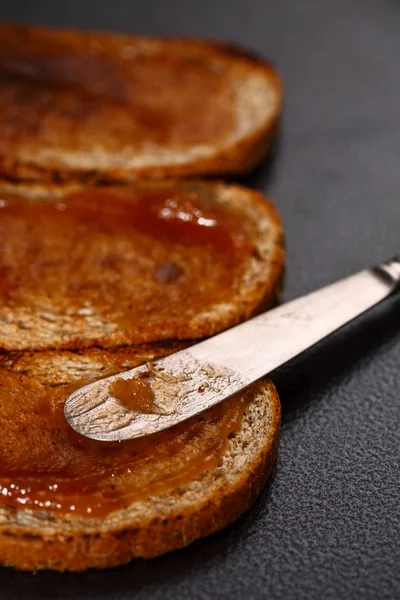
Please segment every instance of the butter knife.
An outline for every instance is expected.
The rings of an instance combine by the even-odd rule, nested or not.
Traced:
[[[64,406],[65,417],[73,429],[84,436],[101,441],[120,441],[140,437],[166,429],[199,413],[240,391],[258,379],[285,363],[386,298],[400,286],[400,255],[392,260],[356,274],[268,311],[202,342],[146,365],[94,382],[79,389],[70,395]],[[155,412],[139,412],[130,410],[112,395],[111,388],[116,379],[131,380],[148,373],[148,383],[154,396]]]

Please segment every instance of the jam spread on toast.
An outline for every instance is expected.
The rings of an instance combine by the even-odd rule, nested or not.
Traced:
[[[194,189],[171,189],[123,190],[117,188],[88,190],[56,201],[27,202],[15,197],[2,196],[3,203],[0,209],[0,313],[6,312],[7,326],[4,334],[0,333],[0,347],[7,349],[100,347],[139,344],[161,339],[186,338],[208,335],[208,331],[195,331],[191,322],[198,314],[220,303],[228,302],[236,292],[252,252],[250,224],[231,208],[205,200]],[[18,346],[9,348],[10,338],[18,339]]]
[[[149,495],[166,493],[191,482],[208,469],[213,469],[219,464],[229,439],[240,427],[243,413],[251,398],[251,393],[240,395],[210,409],[203,414],[170,429],[145,438],[117,443],[100,442],[84,438],[70,428],[63,417],[63,405],[70,392],[89,380],[53,387],[41,385],[40,378],[34,371],[22,374],[3,367],[0,380],[0,505],[64,514],[71,513],[82,516],[101,518],[116,510],[127,507],[134,501],[146,499]]]

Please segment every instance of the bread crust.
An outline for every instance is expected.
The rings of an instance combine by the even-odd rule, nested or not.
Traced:
[[[124,564],[137,557],[151,558],[186,546],[196,539],[209,535],[229,525],[251,506],[272,471],[277,455],[280,421],[280,406],[278,394],[271,381],[263,380],[243,418],[244,424],[237,435],[251,445],[251,450],[247,451],[244,463],[232,473],[227,470],[221,477],[214,473],[215,481],[208,487],[201,482],[199,488],[192,490],[188,486],[153,502],[151,509],[140,512],[132,519],[121,511],[100,523],[91,523],[88,528],[80,521],[42,517],[28,527],[20,524],[20,516],[25,510],[0,509],[0,563],[5,566],[13,566],[17,569],[31,571],[43,569],[82,571],[91,568],[104,568]],[[236,439],[229,442],[225,455],[232,453]],[[254,418],[257,418],[257,436],[254,431]],[[261,414],[263,403],[269,407]],[[200,491],[203,484],[205,491]]]
[[[251,53],[223,43],[175,38],[147,38],[138,36],[58,30],[2,25],[0,29],[1,37],[13,45],[15,39],[22,39],[33,55],[38,52],[53,54],[61,44],[65,53],[85,58],[93,56],[93,46],[102,55],[120,63],[122,54],[133,48],[140,53],[161,51],[183,63],[189,57],[212,71],[224,67],[220,80],[233,91],[234,99],[224,109],[226,115],[233,119],[231,130],[219,139],[200,139],[195,143],[177,146],[175,142],[167,142],[162,153],[158,154],[157,143],[146,159],[145,143],[142,149],[131,147],[129,140],[120,140],[120,146],[125,145],[124,154],[117,159],[119,148],[113,153],[99,145],[96,152],[89,152],[78,145],[63,148],[61,141],[56,150],[46,146],[39,117],[37,124],[41,146],[34,150],[37,133],[27,139],[33,150],[27,150],[27,144],[23,145],[9,143],[4,152],[0,151],[0,175],[11,180],[58,182],[76,181],[98,183],[154,178],[187,177],[209,174],[233,174],[246,173],[261,159],[271,146],[282,106],[282,85],[279,75],[272,65]],[[86,117],[81,116],[82,121],[71,120],[71,127],[77,128],[84,126]],[[53,134],[57,135],[57,119],[53,125]],[[26,111],[30,107],[21,107],[21,119]],[[18,105],[13,107],[13,115],[18,109]],[[11,143],[16,139],[11,135]]]

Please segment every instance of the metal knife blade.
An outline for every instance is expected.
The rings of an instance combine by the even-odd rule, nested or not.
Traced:
[[[161,413],[153,414],[133,412],[113,397],[109,389],[110,384],[118,378],[128,380],[140,373],[146,372],[147,367],[143,366],[106,378],[85,386],[76,391],[67,399],[64,409],[65,418],[76,431],[89,438],[106,441],[120,441],[150,434],[168,428],[197,414],[243,389],[250,384],[296,356],[382,300],[396,289],[400,281],[400,256],[391,261],[361,272],[264,313],[248,321],[195,345],[154,362],[149,380],[157,405],[161,407]]]

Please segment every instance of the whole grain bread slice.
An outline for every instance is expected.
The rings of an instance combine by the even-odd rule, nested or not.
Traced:
[[[0,175],[15,180],[46,181],[124,181],[146,178],[178,177],[205,174],[243,173],[252,168],[270,147],[281,108],[281,86],[279,76],[271,65],[247,52],[222,43],[200,40],[140,37],[107,33],[69,31],[2,24],[0,33]]]
[[[0,250],[0,348],[6,351],[86,348],[95,346],[107,348],[168,340],[192,340],[212,335],[238,323],[273,304],[280,290],[284,258],[282,225],[275,209],[260,193],[235,185],[195,181],[165,181],[99,189],[88,186],[17,185],[1,184],[0,235],[2,242]],[[216,226],[173,230],[169,221],[157,217],[165,209],[164,198],[183,203],[182,214],[188,218],[201,214],[204,222]],[[154,231],[145,230],[155,213],[158,220]],[[138,224],[131,226],[139,207],[142,212]],[[152,210],[158,201],[156,213],[142,211]]]
[[[265,380],[253,385],[246,393],[246,406],[238,430],[229,434],[223,452],[212,469],[203,468],[185,484],[158,492],[149,490],[145,496],[101,518],[77,515],[72,512],[64,514],[43,508],[39,510],[8,506],[4,497],[0,507],[0,565],[31,571],[45,569],[81,571],[90,568],[105,568],[125,563],[136,557],[150,558],[186,546],[196,539],[215,532],[231,523],[250,507],[271,472],[277,453],[280,418],[280,403],[275,389],[271,381]],[[146,349],[127,349],[104,353],[95,349],[75,353],[64,351],[9,355],[0,362],[1,380],[10,375],[18,377],[20,383],[32,378],[43,386],[37,398],[38,403],[51,386],[64,386],[83,377],[92,380],[146,360],[164,353],[168,350],[160,346]],[[0,404],[0,419],[5,440],[9,434],[21,440],[21,431],[10,431],[10,421],[5,419],[4,410]],[[4,441],[0,448],[3,457],[2,464],[8,461]],[[229,411],[232,399],[224,402],[223,411]],[[24,422],[16,416],[17,427],[22,429]],[[207,415],[199,417],[207,422]]]

